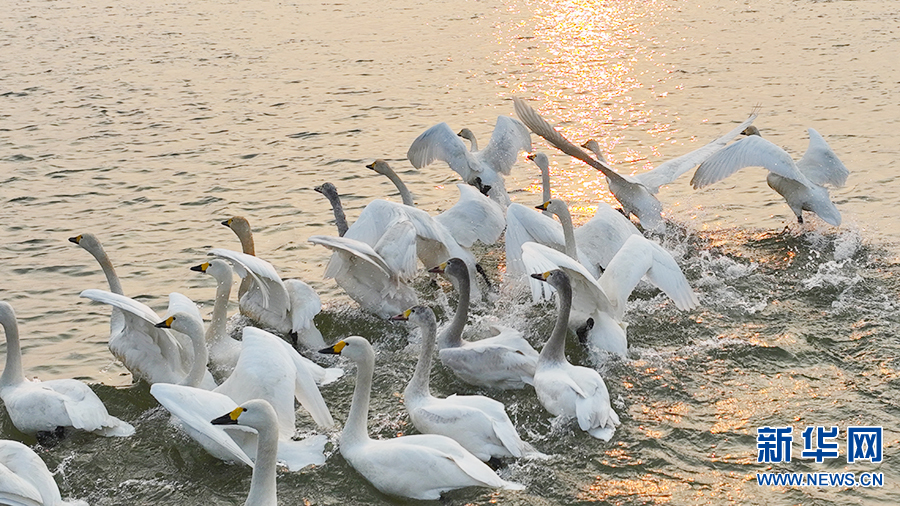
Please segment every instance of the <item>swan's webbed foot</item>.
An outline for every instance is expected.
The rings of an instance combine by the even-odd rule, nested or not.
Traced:
[[[594,322],[593,318],[588,318],[585,324],[576,329],[576,334],[579,341],[585,348],[588,344],[588,338],[587,336],[589,332],[594,326]]]
[[[802,225],[804,222],[802,215],[797,215],[798,223]]]
[[[504,467],[504,463],[498,458],[493,456],[486,462],[485,462],[492,470],[496,471],[503,467]]]
[[[39,444],[46,447],[53,447],[60,443],[65,436],[66,432],[66,428],[62,426],[57,426],[53,431],[38,431],[36,434],[36,438]]]

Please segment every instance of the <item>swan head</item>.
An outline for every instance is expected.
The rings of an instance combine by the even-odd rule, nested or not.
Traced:
[[[466,264],[462,259],[454,257],[436,267],[429,269],[429,272],[435,273],[446,274],[452,278],[460,279],[464,276],[468,276],[469,272]]]
[[[249,222],[245,217],[241,216],[235,216],[221,222],[221,224],[230,228],[240,237],[244,234],[250,234],[251,230]]]
[[[185,312],[179,312],[154,325],[158,328],[168,328],[189,336],[198,336],[203,337],[204,331],[202,321],[195,316]]]
[[[750,136],[751,135],[761,136],[761,134],[759,130],[756,126],[750,125],[741,132],[744,135]]]
[[[571,286],[568,275],[562,269],[556,269],[542,273],[537,273],[531,274],[531,277],[546,282],[558,290],[566,286]]]
[[[212,425],[239,425],[251,427],[258,431],[267,430],[277,425],[277,415],[274,409],[268,401],[261,399],[254,399],[246,402],[229,413],[223,415],[210,421]]]
[[[462,128],[456,135],[471,142],[475,139],[475,135],[474,134],[471,130],[467,128]]]
[[[408,321],[417,326],[422,326],[429,325],[436,326],[436,318],[432,309],[426,306],[419,305],[413,307],[398,315],[391,317],[390,320],[395,321]]]
[[[89,252],[95,255],[103,251],[102,245],[95,235],[88,233],[84,233],[74,237],[70,237],[68,241],[78,245]]]
[[[568,207],[565,202],[559,199],[551,199],[535,207],[544,211],[548,211],[558,216],[560,216],[565,213],[568,213]]]
[[[338,194],[336,188],[331,182],[326,182],[318,186],[314,187],[315,191],[330,199],[331,200],[338,197]]]
[[[373,163],[366,165],[367,168],[372,170],[380,174],[384,175],[393,174],[394,172],[388,163],[388,162],[383,159],[376,159]]]
[[[319,350],[319,353],[345,356],[354,362],[359,363],[370,360],[374,364],[374,351],[370,343],[364,338],[360,336],[350,336],[341,340],[332,346]]]
[[[230,282],[233,277],[233,272],[230,265],[226,262],[220,259],[214,259],[210,261],[190,268],[190,270],[211,275],[218,281]]]
[[[534,162],[540,169],[545,170],[549,169],[549,159],[545,154],[540,152],[532,153],[526,156],[527,159]]]

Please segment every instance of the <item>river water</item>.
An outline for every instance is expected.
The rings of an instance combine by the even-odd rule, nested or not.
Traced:
[[[383,322],[361,312],[323,273],[329,252],[306,242],[308,235],[335,233],[329,205],[312,187],[330,180],[342,194],[351,223],[373,198],[399,199],[391,183],[363,167],[377,157],[389,160],[412,190],[420,207],[433,213],[455,203],[457,175],[440,163],[415,171],[404,157],[413,138],[437,121],[470,128],[486,143],[497,115],[512,115],[511,95],[522,96],[573,139],[597,138],[617,171],[634,174],[691,150],[732,128],[759,104],[758,126],[765,136],[798,158],[806,148],[808,127],[819,130],[852,173],[846,186],[830,192],[844,220],[838,229],[811,217],[800,227],[783,200],[766,186],[762,169],[748,169],[702,191],[692,191],[685,176],[659,192],[671,233],[661,241],[676,257],[701,299],[700,309],[682,313],[656,291],[640,287],[628,309],[630,359],[599,362],[570,342],[569,359],[601,370],[623,421],[612,442],[595,441],[572,425],[554,425],[531,391],[491,392],[468,388],[438,367],[431,385],[436,394],[487,393],[505,403],[521,434],[552,459],[508,463],[500,474],[528,486],[525,492],[496,494],[470,489],[447,494],[445,503],[562,504],[897,504],[900,473],[890,465],[898,444],[898,250],[900,227],[896,226],[900,73],[896,56],[900,7],[893,1],[530,0],[341,2],[60,0],[10,3],[0,21],[0,296],[18,312],[26,373],[44,379],[75,377],[91,383],[113,413],[137,426],[135,437],[113,440],[78,434],[53,447],[34,445],[55,474],[64,495],[99,504],[241,504],[249,487],[250,469],[219,462],[167,424],[168,416],[107,352],[109,309],[77,297],[85,288],[107,288],[95,260],[65,239],[86,231],[98,235],[121,276],[125,293],[164,313],[168,292],[181,291],[209,310],[215,293],[211,279],[189,271],[212,247],[240,248],[235,236],[218,221],[244,214],[254,227],[258,255],[273,263],[282,275],[309,281],[326,304],[316,321],[328,342],[353,333],[369,337],[379,353],[369,430],[382,438],[411,431],[399,397],[415,365],[407,326]],[[375,492],[333,449],[325,466],[278,475],[279,504],[377,504],[397,501]],[[820,463],[799,457],[801,429],[810,426],[884,426],[884,464],[847,464],[841,436],[841,458]],[[589,218],[597,201],[613,201],[597,174],[535,139],[535,148],[550,154],[555,195],[570,201],[578,220]],[[513,324],[539,348],[550,332],[555,306],[500,299],[471,317],[473,338],[490,322]],[[884,472],[884,487],[773,487],[756,485],[758,472]],[[756,428],[765,426],[793,426],[795,459],[788,464],[757,463]],[[514,201],[537,205],[539,172],[523,158],[506,181]],[[322,391],[338,423],[346,419],[354,372],[347,364],[348,375]],[[446,283],[439,290],[422,281],[423,298],[445,317],[456,300]],[[0,435],[35,444],[14,429],[5,413],[0,414]],[[503,265],[495,246],[479,250],[488,265]],[[300,433],[315,430],[309,416],[298,416]]]

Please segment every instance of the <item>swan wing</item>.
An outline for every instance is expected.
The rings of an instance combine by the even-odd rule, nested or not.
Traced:
[[[26,480],[18,476],[4,465],[0,465],[0,504],[15,506],[44,506],[45,504],[38,489]]]
[[[134,433],[134,428],[128,424],[114,417],[110,416],[104,404],[88,385],[80,381],[72,379],[62,379],[38,383],[42,388],[52,390],[62,402],[71,424],[74,428],[93,432],[98,431],[102,432],[106,429],[112,431],[117,435],[129,435]],[[112,429],[122,429],[117,431]]]
[[[0,504],[36,506],[55,505],[59,504],[61,499],[58,487],[44,461],[29,447],[17,441],[3,440],[0,443]]]
[[[821,135],[813,129],[809,128],[809,144],[807,150],[797,165],[800,171],[814,183],[821,186],[828,185],[839,187],[844,185],[849,175],[849,171],[840,160]]]
[[[719,181],[746,167],[763,167],[776,174],[799,182],[805,186],[809,186],[809,180],[801,173],[788,153],[773,143],[757,135],[750,135],[716,152],[700,165],[692,178],[691,183],[694,189],[699,189]]]
[[[670,183],[692,168],[702,163],[715,153],[723,148],[752,124],[758,114],[758,109],[755,108],[747,120],[728,132],[709,143],[680,157],[667,161],[650,171],[632,176],[654,194],[658,193],[660,187]]]
[[[290,439],[280,438],[278,442],[277,455],[276,459],[287,466],[290,471],[297,471],[310,465],[320,465],[324,464],[326,459],[324,453],[325,445],[328,441],[328,437],[320,434],[304,438],[305,439],[297,441]]]
[[[608,204],[600,202],[593,218],[574,231],[579,257],[583,264],[590,266],[589,271],[599,267],[598,271],[606,268],[609,263],[629,237],[636,235],[641,235],[633,223],[619,212],[611,208]]]
[[[522,259],[522,245],[527,242],[533,242],[545,245],[561,251],[565,249],[564,236],[562,226],[559,222],[533,209],[518,203],[512,203],[507,209],[506,215],[507,223],[505,242],[507,269],[507,274],[514,277],[525,274],[525,269]]]
[[[290,303],[290,315],[293,332],[299,332],[315,325],[313,319],[321,310],[322,302],[315,290],[306,283],[298,279],[288,279],[283,281],[289,297]]]
[[[464,184],[456,184],[460,194],[460,200],[452,207],[446,211],[434,217],[434,220],[446,228],[458,244],[469,249],[477,241],[490,245],[496,243],[506,226],[503,211],[497,203],[482,194],[472,186]]]
[[[476,156],[495,171],[505,175],[509,175],[518,158],[518,154],[523,151],[529,152],[533,149],[529,130],[520,120],[507,116],[498,116],[495,126],[488,144],[484,149],[478,152]]]
[[[537,243],[525,243],[523,247],[523,258],[528,273],[539,273],[558,268],[564,270],[569,275],[573,292],[572,311],[580,317],[590,315],[597,311],[612,312],[615,306],[598,282],[583,265],[565,254]],[[546,285],[540,281],[529,278],[534,281]]]
[[[423,167],[437,160],[444,161],[466,181],[470,181],[481,173],[483,169],[473,155],[469,152],[461,138],[451,130],[448,124],[443,122],[429,128],[415,139],[408,150],[407,157],[412,165],[417,168]]]
[[[238,405],[232,398],[222,394],[197,388],[165,383],[158,383],[151,386],[150,394],[186,427],[190,435],[210,453],[220,459],[242,462],[253,468],[253,462],[246,453],[221,426],[211,424],[210,421],[235,409]]]
[[[582,149],[569,141],[523,100],[517,97],[513,97],[514,105],[516,113],[525,125],[533,132],[542,137],[553,146],[567,154],[580,160],[603,173],[609,180],[625,183],[633,183],[625,177],[617,173],[606,164],[595,159]]]
[[[345,237],[340,237],[316,235],[308,237],[309,242],[323,246],[337,252],[341,252],[349,256],[367,264],[386,277],[390,277],[392,270],[372,247],[362,242]],[[344,262],[340,262],[333,267],[334,257],[326,269],[325,278],[332,278],[338,275],[344,267]]]
[[[237,274],[243,278],[249,274],[254,281],[247,293],[242,297],[240,302],[242,306],[247,306],[253,314],[270,313],[278,320],[286,318],[289,307],[289,298],[283,282],[272,264],[255,256],[221,248],[216,248],[209,251],[208,255],[224,259],[231,262]]]
[[[374,247],[375,252],[380,256],[388,267],[392,279],[407,280],[414,278],[417,270],[417,253],[416,230],[412,223],[406,219],[395,223],[379,240]]]
[[[380,199],[376,199],[367,204],[357,219],[349,228],[343,237],[362,242],[373,247],[390,227],[399,220],[407,219],[404,207],[410,207],[400,204]]]

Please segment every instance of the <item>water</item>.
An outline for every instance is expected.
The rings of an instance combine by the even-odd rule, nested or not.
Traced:
[[[136,425],[137,435],[122,441],[77,435],[52,448],[36,446],[66,495],[102,504],[241,504],[249,486],[249,469],[218,462],[172,428],[144,386],[129,388],[130,376],[107,352],[108,309],[77,297],[81,289],[106,286],[94,259],[65,239],[88,230],[100,236],[123,281],[125,293],[163,312],[168,292],[179,290],[210,309],[215,288],[209,278],[188,271],[213,247],[239,248],[236,237],[217,222],[234,214],[246,215],[254,228],[258,254],[288,275],[310,281],[327,304],[317,321],[327,340],[360,333],[376,343],[379,364],[369,430],[382,437],[411,431],[398,396],[415,366],[407,328],[362,314],[323,273],[328,251],[306,243],[308,235],[334,233],[330,209],[312,187],[331,180],[342,194],[351,223],[370,199],[397,195],[388,181],[363,168],[376,157],[389,159],[428,212],[447,208],[456,200],[454,173],[439,164],[416,171],[403,158],[412,138],[435,122],[470,128],[486,143],[497,114],[512,114],[510,95],[522,96],[574,139],[597,138],[617,170],[633,174],[688,151],[729,130],[759,103],[762,134],[799,158],[806,146],[806,127],[818,129],[852,172],[847,186],[830,192],[845,221],[838,230],[813,219],[799,228],[785,203],[765,185],[763,171],[750,169],[697,193],[682,178],[660,192],[672,232],[665,240],[702,299],[700,309],[682,314],[651,288],[639,288],[627,314],[632,358],[599,363],[570,342],[568,357],[603,372],[623,423],[610,443],[593,440],[570,425],[553,425],[530,391],[498,393],[524,438],[553,458],[548,462],[512,462],[501,473],[528,486],[524,493],[498,494],[470,489],[447,494],[448,503],[565,504],[598,501],[619,504],[896,504],[899,474],[889,467],[798,459],[799,430],[808,425],[884,425],[886,463],[897,457],[897,247],[900,237],[892,211],[900,202],[896,185],[898,68],[895,56],[899,10],[894,2],[529,1],[425,2],[122,1],[113,3],[60,1],[8,5],[0,24],[0,221],[1,298],[12,303],[18,312],[27,374],[45,379],[73,377],[90,382],[113,413]],[[885,472],[884,488],[757,487],[755,473],[771,470],[755,461],[757,426],[794,425],[795,460],[771,471]],[[367,504],[392,502],[365,483],[335,451],[322,468],[279,474],[280,504]],[[551,158],[554,188],[584,220],[598,200],[612,201],[595,172],[535,141]],[[515,325],[539,348],[552,327],[554,308],[504,299],[471,318],[473,336],[494,320]],[[539,172],[523,159],[506,182],[516,202],[537,203]],[[323,392],[338,422],[347,416],[353,371]],[[477,393],[437,367],[432,384],[436,394]],[[452,311],[453,296],[422,281],[418,286],[443,316]],[[14,430],[3,412],[1,436],[34,443]],[[300,433],[313,430],[311,419],[299,415]],[[482,249],[490,264],[500,261],[492,248]]]

